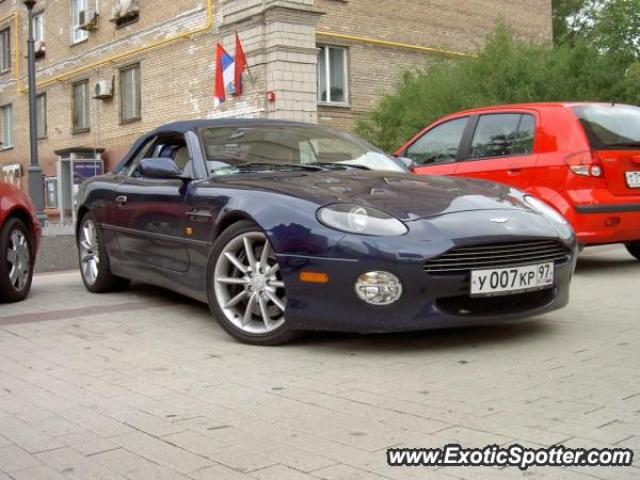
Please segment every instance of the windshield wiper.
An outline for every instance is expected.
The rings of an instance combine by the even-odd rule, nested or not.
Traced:
[[[311,166],[321,166],[321,167],[334,169],[339,168],[349,168],[361,170],[370,170],[372,169],[364,165],[358,164],[352,164],[336,162],[314,162],[310,164],[304,164]]]
[[[212,171],[212,175],[220,174],[247,173],[257,173],[281,170],[285,170],[289,171],[295,169],[301,170],[325,172],[333,170],[344,169],[371,170],[369,167],[359,164],[348,164],[333,162],[294,163],[258,162],[251,162],[242,164],[226,166]]]
[[[295,169],[317,171],[325,171],[326,169],[320,166],[306,164],[288,163],[264,162],[252,162],[236,165],[232,165],[214,170],[212,174],[238,171],[238,173],[246,172],[253,173],[268,172],[278,170],[288,170]]]

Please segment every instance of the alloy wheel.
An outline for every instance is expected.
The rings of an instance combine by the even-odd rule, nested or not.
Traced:
[[[23,291],[27,286],[29,279],[31,267],[31,254],[28,240],[25,234],[20,230],[16,229],[11,232],[9,236],[9,241],[6,258],[8,264],[9,280],[12,286],[19,292]]]
[[[91,285],[95,283],[98,276],[100,261],[96,225],[92,220],[88,219],[83,222],[81,229],[79,246],[80,252],[81,270],[85,281]]]
[[[275,331],[285,323],[284,313],[286,304],[286,294],[276,257],[265,235],[261,232],[254,231],[240,234],[227,243],[216,261],[213,280],[216,299],[221,310],[227,319],[242,332],[252,334],[265,334]]]

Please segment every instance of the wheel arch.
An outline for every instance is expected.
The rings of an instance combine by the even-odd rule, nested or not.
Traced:
[[[90,211],[88,207],[84,205],[83,205],[79,207],[77,215],[77,219],[75,227],[75,231],[76,237],[77,237],[82,220],[85,215]]]
[[[32,216],[29,211],[20,206],[16,206],[7,214],[6,219],[7,220],[11,218],[16,218],[24,222],[26,226],[30,229],[32,235],[35,227]]]
[[[212,241],[214,241],[227,229],[234,224],[244,220],[250,221],[256,224],[260,228],[264,230],[257,221],[244,211],[234,210],[224,214],[216,224],[214,228]]]

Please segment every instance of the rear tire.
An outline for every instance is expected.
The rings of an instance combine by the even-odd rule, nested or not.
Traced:
[[[629,253],[637,259],[640,260],[640,240],[639,240],[631,242],[625,245]]]
[[[33,234],[21,219],[10,217],[0,231],[0,302],[16,302],[24,300],[30,292],[34,267],[34,259]]]
[[[286,292],[276,257],[264,232],[255,223],[245,220],[234,224],[224,231],[214,244],[208,262],[206,277],[208,302],[211,311],[226,332],[242,342],[254,345],[271,346],[289,342],[298,336],[299,332],[290,328],[285,318]]]
[[[77,235],[77,245],[79,256],[80,269],[82,280],[87,290],[93,293],[102,293],[125,290],[129,285],[130,280],[112,274],[110,267],[110,260],[103,241],[102,233],[97,223],[94,218],[90,213],[86,213],[80,221],[80,225]]]

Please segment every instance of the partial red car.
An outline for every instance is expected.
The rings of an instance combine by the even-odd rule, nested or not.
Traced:
[[[35,261],[40,239],[41,227],[35,212],[35,207],[28,196],[9,184],[0,183],[0,302],[17,302],[25,299],[30,291]]]
[[[441,118],[420,132],[394,154],[414,161],[412,169],[418,175],[448,175],[479,178],[503,183],[515,187],[541,199],[553,207],[567,219],[575,230],[579,243],[584,246],[617,243],[624,243],[631,254],[640,260],[640,108],[631,105],[592,103],[532,103],[495,106],[464,111]]]

